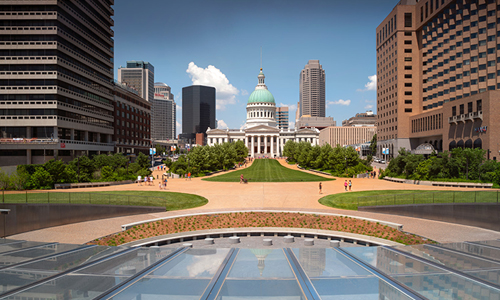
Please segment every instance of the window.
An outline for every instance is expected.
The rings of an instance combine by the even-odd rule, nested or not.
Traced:
[[[476,110],[478,111],[482,111],[482,100],[477,100],[476,103]]]
[[[473,103],[472,102],[468,102],[468,113],[471,113],[473,110]]]
[[[409,66],[404,66],[404,69],[407,70],[412,70],[412,66],[411,65]]]
[[[411,95],[412,95],[412,91],[406,91],[404,92],[406,96]]]
[[[464,113],[464,104],[462,104],[458,107],[460,107],[460,115],[463,115]]]
[[[413,44],[412,43],[412,41],[410,40],[406,40],[405,39],[404,44],[409,45]]]
[[[412,13],[405,13],[404,15],[404,19],[405,27],[412,27]]]
[[[412,49],[404,49],[404,53],[412,53]]]
[[[452,116],[456,116],[456,106],[453,106],[452,109]]]
[[[404,61],[412,61],[412,57],[406,57],[405,56]]]
[[[404,83],[404,86],[407,87],[412,87],[412,83]]]
[[[412,78],[412,74],[406,74],[405,73],[404,78]]]
[[[412,104],[412,100],[405,100],[405,104]]]
[[[405,31],[404,34],[404,36],[412,36],[412,33],[408,31]]]
[[[412,108],[405,108],[405,113],[411,113],[412,112]]]

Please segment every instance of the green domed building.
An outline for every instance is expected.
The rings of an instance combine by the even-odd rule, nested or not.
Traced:
[[[276,114],[276,104],[274,96],[268,89],[265,83],[265,76],[261,68],[258,77],[258,83],[254,90],[249,96],[246,109],[247,113],[245,125],[238,129],[207,129],[207,145],[221,144],[227,142],[243,141],[248,148],[250,157],[281,157],[283,154],[283,149],[285,144],[289,139],[297,142],[304,141],[309,142],[313,145],[319,145],[319,130],[315,128],[304,128],[296,130],[286,129],[279,129],[277,125]]]

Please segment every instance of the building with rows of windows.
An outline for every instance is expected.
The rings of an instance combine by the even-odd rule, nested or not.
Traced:
[[[265,76],[261,69],[258,78],[258,83],[255,89],[250,95],[247,104],[247,116],[245,125],[240,129],[214,129],[208,128],[207,132],[207,145],[221,144],[227,142],[243,141],[249,150],[249,157],[278,157],[283,156],[284,145],[288,140],[299,142],[307,142],[313,145],[319,145],[319,130],[316,128],[296,128],[295,130],[279,128],[276,117],[276,106],[274,97],[265,84]]]
[[[112,7],[114,0],[62,1],[25,1],[5,0],[0,3],[0,110],[0,166],[36,163],[41,163],[52,158],[70,159],[76,155],[114,151],[114,145],[112,141],[114,116],[113,97],[113,62],[114,52]]]
[[[474,1],[460,0],[401,0],[377,28],[376,35],[377,69],[377,106],[378,152],[388,149],[384,157],[389,159],[397,155],[398,150],[402,148],[414,151],[425,148],[427,152],[451,150],[456,147],[481,148],[488,150],[488,158],[495,159],[499,156],[500,146],[500,131],[496,122],[492,120],[500,111],[500,57],[500,4],[492,0],[478,0]]]

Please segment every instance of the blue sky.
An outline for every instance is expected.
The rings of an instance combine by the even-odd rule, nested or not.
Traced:
[[[114,5],[115,15],[115,71],[129,60],[142,60],[151,62],[155,68],[155,81],[165,82],[171,87],[178,107],[177,122],[182,123],[182,87],[198,83],[217,87],[217,118],[221,127],[238,128],[245,122],[246,113],[245,108],[248,96],[255,88],[260,65],[260,47],[263,53],[263,67],[268,88],[273,94],[277,104],[289,105],[292,111],[290,121],[294,122],[296,105],[299,99],[299,73],[310,59],[319,59],[326,73],[327,116],[333,116],[339,126],[342,120],[369,109],[376,110],[376,94],[374,82],[366,87],[376,72],[375,29],[398,2],[393,0],[342,1],[338,0],[317,1],[273,0],[212,0],[153,1],[117,0]]]

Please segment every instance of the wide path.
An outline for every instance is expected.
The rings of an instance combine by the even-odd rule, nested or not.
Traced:
[[[319,204],[318,200],[326,194],[344,193],[343,179],[339,178],[334,181],[323,181],[323,195],[318,194],[318,182],[268,183],[251,183],[247,184],[203,181],[199,177],[191,180],[181,179],[169,179],[167,191],[190,193],[203,196],[210,200],[208,204],[202,207],[187,210],[113,218],[54,227],[11,236],[15,239],[54,241],[70,243],[83,243],[99,237],[120,231],[121,225],[133,222],[181,214],[188,212],[198,212],[232,210],[269,209],[276,209],[286,211],[303,211],[326,212],[365,217],[403,224],[403,230],[413,233],[441,242],[475,241],[479,240],[500,239],[500,232],[473,227],[435,221],[383,214],[329,208]],[[352,179],[352,191],[383,190],[460,190],[455,188],[422,186],[396,183],[375,179]],[[117,186],[85,189],[84,191],[124,191],[128,190],[159,191],[157,184],[153,186],[139,186],[135,184]],[[289,165],[284,161],[279,161],[284,166],[293,169],[297,169],[296,165]],[[158,175],[161,179],[161,172],[155,171],[154,176]],[[80,192],[84,190],[80,189],[72,192]]]

